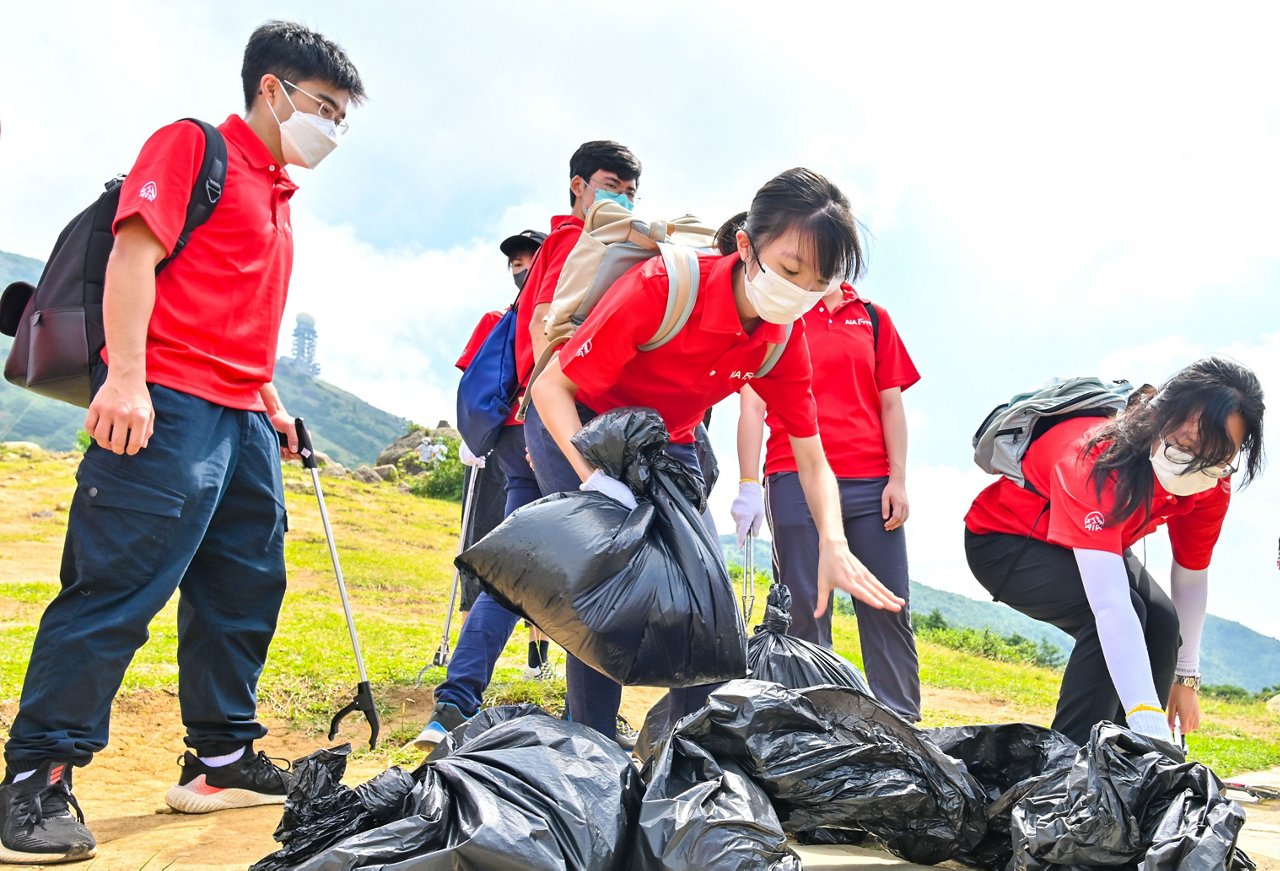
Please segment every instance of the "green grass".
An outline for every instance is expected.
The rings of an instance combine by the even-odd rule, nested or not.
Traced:
[[[438,647],[452,579],[459,521],[457,503],[414,497],[393,485],[324,478],[323,484],[368,672],[386,721],[409,698],[419,700],[444,677],[444,668],[426,668],[418,691],[413,682]],[[290,581],[275,640],[260,683],[260,704],[264,714],[286,718],[298,727],[323,732],[334,712],[350,701],[357,681],[356,668],[309,476],[295,466],[285,471],[290,530],[285,541]],[[75,465],[65,460],[23,456],[0,451],[0,535],[44,543],[43,574],[0,582],[0,700],[14,701],[19,693],[35,628],[47,600],[57,592],[58,557],[66,514],[34,520],[29,515],[70,501]],[[918,644],[926,700],[953,691],[979,694],[975,699],[998,702],[1006,718],[1048,723],[1055,703],[1061,673],[1046,668],[996,661],[922,640]],[[1205,699],[1203,730],[1189,737],[1190,754],[1224,775],[1280,764],[1280,717],[1259,704]],[[139,651],[124,680],[123,691],[155,690],[177,692],[175,606],[172,602],[152,621],[150,641]],[[534,702],[556,713],[563,708],[564,680],[536,684],[520,678],[527,636],[521,627],[507,644],[486,698],[487,703]],[[964,695],[949,704],[926,705],[924,726],[951,725],[975,722]],[[378,753],[389,762],[417,763],[420,759],[396,750],[415,735],[422,723],[408,723],[387,731]],[[832,626],[836,650],[861,666],[856,620],[837,613]],[[343,735],[359,750],[367,733],[360,717],[345,720]],[[764,616],[768,577],[756,577],[753,628]],[[456,646],[460,622],[454,619],[451,646]]]

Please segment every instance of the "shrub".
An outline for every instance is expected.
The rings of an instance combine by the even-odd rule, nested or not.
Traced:
[[[448,449],[447,456],[427,466],[426,470],[418,474],[408,476],[407,483],[410,492],[417,496],[461,502],[463,497],[465,467],[459,459],[459,440],[444,436],[436,436],[442,440]]]

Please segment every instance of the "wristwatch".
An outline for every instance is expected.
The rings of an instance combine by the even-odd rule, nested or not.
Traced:
[[[1175,675],[1173,683],[1176,685],[1181,685],[1189,687],[1194,691],[1198,693],[1201,686],[1201,675]]]

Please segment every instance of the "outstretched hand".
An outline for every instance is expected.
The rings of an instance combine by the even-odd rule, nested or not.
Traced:
[[[818,570],[818,606],[814,613],[815,618],[820,618],[825,612],[833,591],[837,589],[847,592],[856,599],[878,609],[899,612],[906,603],[886,587],[859,561],[851,554],[846,545],[833,545],[820,548]]]

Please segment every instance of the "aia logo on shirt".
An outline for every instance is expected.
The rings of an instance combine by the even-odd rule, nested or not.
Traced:
[[[869,327],[873,326],[870,320],[865,318],[859,318],[857,319],[849,319],[845,321],[845,325],[852,325],[856,326],[860,325]]]
[[[590,353],[592,349],[592,340],[590,339],[583,343],[579,350],[574,354],[575,358],[584,357]]]
[[[154,202],[157,196],[157,187],[154,181],[149,181],[141,187],[139,194],[139,198],[145,199],[150,202]]]
[[[1086,531],[1091,532],[1096,532],[1101,530],[1105,524],[1105,519],[1103,514],[1098,511],[1093,511],[1086,515],[1083,521],[1083,526]]]
[[[731,380],[736,379],[736,380],[747,381],[751,380],[754,376],[754,372],[744,372],[741,370],[736,370],[730,373]]]

